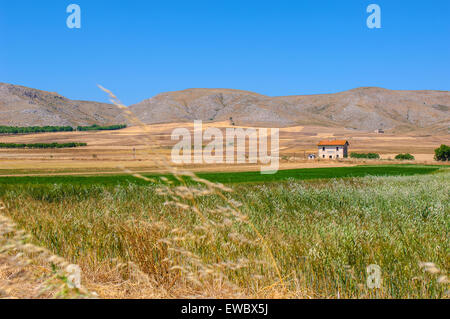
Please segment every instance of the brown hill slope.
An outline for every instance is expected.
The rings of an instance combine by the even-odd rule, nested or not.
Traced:
[[[0,83],[0,125],[15,126],[38,126],[53,125],[57,126],[70,125],[115,124],[124,123],[124,119],[121,115],[121,111],[113,105],[103,103],[83,101],[76,101],[68,99],[58,94],[10,84]]]
[[[447,134],[450,123],[450,91],[397,91],[378,88],[360,88],[334,94],[276,97],[271,97],[246,91],[227,89],[192,89],[164,93],[129,107],[142,121],[149,124],[192,121],[196,119],[207,121],[218,121],[231,120],[238,125],[288,126],[295,125],[309,125],[339,127],[370,131],[380,128],[387,130],[400,131],[442,132]],[[0,125],[22,126],[43,125],[69,125],[118,124],[127,122],[121,111],[111,104],[70,100],[58,94],[15,85],[0,83]]]
[[[245,124],[278,126],[301,125],[309,124],[344,127],[362,130],[374,130],[379,128],[405,131],[416,130],[447,131],[450,124],[450,91],[396,91],[379,88],[359,88],[334,94],[278,97],[271,97],[245,91],[222,89],[190,89],[182,91],[163,93],[130,107],[133,112],[146,123],[157,123],[187,121],[198,119],[206,121],[220,121],[232,119],[236,124],[247,125]]]

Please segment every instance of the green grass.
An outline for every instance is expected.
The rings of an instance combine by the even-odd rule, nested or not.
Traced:
[[[199,176],[214,182],[227,183],[243,183],[270,182],[287,180],[291,178],[299,180],[319,179],[342,178],[372,176],[406,176],[420,174],[429,174],[438,170],[438,167],[392,165],[388,166],[365,166],[343,167],[321,168],[311,168],[287,170],[281,170],[273,175],[263,175],[259,172],[218,173],[207,173],[199,174]]]
[[[225,184],[244,183],[255,183],[285,181],[289,179],[304,180],[317,179],[345,178],[371,176],[405,176],[429,174],[433,173],[439,170],[441,166],[398,165],[397,165],[380,165],[376,166],[364,166],[344,167],[322,168],[313,168],[286,170],[281,170],[273,175],[263,175],[259,172],[238,172],[216,173],[198,173],[199,177],[207,179],[213,182],[217,182]],[[97,184],[108,185],[127,184],[131,183],[138,184],[146,184],[146,182],[135,178],[130,175],[105,175],[83,176],[40,176],[18,177],[0,177],[0,184]],[[155,175],[145,174],[149,177],[158,177],[161,175]]]

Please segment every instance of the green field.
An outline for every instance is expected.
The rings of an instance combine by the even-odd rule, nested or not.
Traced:
[[[284,181],[291,179],[301,180],[318,179],[345,178],[371,176],[404,176],[428,174],[433,173],[446,166],[394,165],[377,166],[364,166],[344,167],[322,168],[312,168],[285,170],[281,170],[272,175],[263,175],[259,172],[238,172],[216,173],[197,173],[199,177],[215,182],[226,184],[243,183],[254,183]],[[0,177],[0,184],[101,184],[105,185],[126,184],[132,183],[139,184],[146,184],[147,182],[137,179],[129,175],[114,175],[72,176],[68,175],[64,176],[39,176],[17,177]],[[162,176],[146,174],[144,176],[156,178]]]
[[[229,184],[231,191],[193,185],[188,187],[149,183],[126,176],[105,176],[9,177],[0,179],[0,200],[6,204],[6,213],[23,229],[32,234],[34,242],[82,267],[84,284],[100,292],[100,297],[122,296],[147,297],[149,292],[162,297],[243,297],[266,298],[444,298],[449,285],[439,279],[449,271],[450,187],[450,171],[438,167],[402,166],[368,166],[280,171],[277,175],[261,175],[257,173],[199,174],[205,178]],[[380,289],[368,289],[366,267],[372,264],[381,267],[382,284]],[[428,273],[419,267],[421,262],[433,262],[440,273]],[[122,268],[130,263],[139,270],[139,278]]]

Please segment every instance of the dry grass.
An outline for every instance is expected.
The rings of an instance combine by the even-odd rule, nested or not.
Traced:
[[[3,202],[0,202],[0,298],[84,298],[97,297],[82,287],[76,287],[70,279],[71,270],[74,265],[69,264],[64,258],[53,254],[46,248],[35,245],[31,243],[31,237],[23,231],[18,229],[15,223],[7,217],[1,214],[8,209]]]
[[[268,185],[233,186],[233,192],[220,190],[225,197],[210,193],[207,185],[200,188],[177,186],[162,189],[160,185],[138,186],[117,186],[25,185],[5,187],[1,196],[9,206],[7,214],[33,235],[36,242],[83,268],[83,284],[103,298],[234,298],[238,297],[275,298],[443,298],[448,288],[448,244],[449,206],[448,172],[433,175],[405,177],[357,178],[348,180],[276,183]],[[374,262],[382,268],[383,287],[378,290],[369,290],[365,284],[366,276],[365,268]],[[434,267],[423,262],[435,262]]]

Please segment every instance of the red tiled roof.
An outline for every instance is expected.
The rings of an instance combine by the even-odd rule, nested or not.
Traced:
[[[343,146],[349,143],[348,142],[347,140],[324,140],[319,142],[318,146]]]

